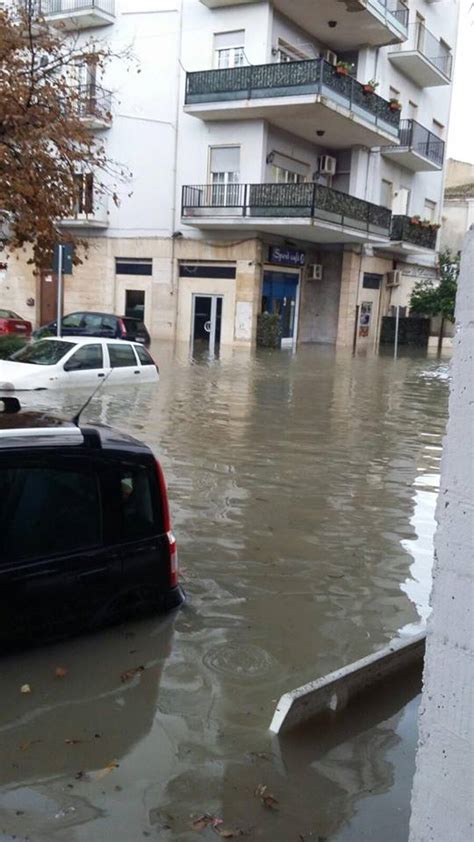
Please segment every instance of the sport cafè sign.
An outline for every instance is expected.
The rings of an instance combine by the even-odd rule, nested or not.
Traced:
[[[269,248],[269,262],[277,265],[297,267],[304,267],[306,255],[304,251],[295,249],[283,248],[275,246]]]

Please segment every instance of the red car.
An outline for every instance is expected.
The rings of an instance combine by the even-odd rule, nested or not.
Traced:
[[[32,332],[32,325],[30,322],[23,319],[11,310],[0,309],[0,335],[17,335],[30,336]]]

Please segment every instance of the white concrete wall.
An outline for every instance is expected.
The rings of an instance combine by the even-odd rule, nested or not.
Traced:
[[[446,201],[443,209],[442,226],[440,234],[440,238],[441,248],[450,248],[455,251],[460,250],[462,246],[467,231],[474,222],[474,199],[461,200],[457,201],[455,199]]]
[[[420,738],[412,800],[410,842],[470,842],[474,834],[474,712],[472,695],[474,683],[474,572],[472,560],[474,531],[473,508],[474,486],[474,404],[472,400],[472,382],[474,355],[474,229],[470,229],[463,256],[457,303],[457,334],[454,344],[449,422],[442,463],[441,484],[437,513],[438,527],[435,541],[436,557],[432,595],[432,614],[429,620],[422,706],[419,720]]]

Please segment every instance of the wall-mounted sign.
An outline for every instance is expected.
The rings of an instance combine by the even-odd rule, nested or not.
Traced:
[[[269,250],[269,263],[287,266],[302,267],[305,263],[306,256],[304,251],[290,248],[283,248],[276,246],[271,246]]]
[[[369,336],[371,319],[372,313],[372,302],[363,302],[360,306],[359,321],[359,337],[363,338],[367,338]]]

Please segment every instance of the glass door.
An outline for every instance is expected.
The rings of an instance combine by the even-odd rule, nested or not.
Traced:
[[[207,352],[210,356],[214,356],[220,347],[222,315],[223,297],[215,295],[193,295],[192,336],[192,341],[193,353],[201,351]]]
[[[296,321],[298,286],[299,278],[298,274],[274,271],[264,271],[264,277],[262,295],[262,312],[267,312],[271,314],[277,314],[280,318],[282,329],[282,345],[293,345],[296,335]]]

